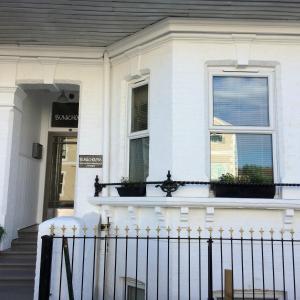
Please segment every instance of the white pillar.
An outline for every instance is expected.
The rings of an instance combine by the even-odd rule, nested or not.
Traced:
[[[19,87],[0,87],[0,129],[1,127],[0,136],[0,166],[1,164],[0,173],[0,225],[4,227],[7,233],[4,238],[1,244],[1,249],[4,249],[10,246],[11,240],[16,237],[16,229],[14,226],[14,214],[16,207],[16,200],[18,191],[17,182],[17,177],[19,157],[19,148],[22,113],[22,103],[26,95]]]
[[[110,178],[110,171],[109,173],[110,165],[110,61],[107,51],[104,54],[104,74],[103,78],[104,82],[103,89],[104,96],[103,107],[103,142],[104,140],[103,149],[103,182],[109,182]],[[107,188],[102,191],[103,195],[108,195],[108,190]]]

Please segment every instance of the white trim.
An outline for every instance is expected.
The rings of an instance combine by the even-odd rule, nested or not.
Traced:
[[[127,276],[126,281],[127,288],[126,291],[127,291],[126,300],[131,300],[128,297],[129,287],[135,288],[136,286],[137,288],[138,289],[143,290],[145,295],[145,285],[142,281],[138,280],[128,277]],[[124,279],[125,281],[125,278]]]
[[[144,138],[145,137],[149,137],[149,113],[150,103],[149,90],[150,84],[149,86],[150,79],[148,75],[140,78],[139,79],[132,82],[128,82],[128,97],[126,102],[127,104],[127,137],[125,153],[125,168],[123,176],[129,178],[129,173],[130,153],[130,141],[136,139]],[[131,132],[132,112],[132,93],[133,89],[142,86],[146,86],[144,85],[148,85],[148,100],[147,98],[148,108],[147,128],[148,129],[139,131]]]
[[[208,142],[209,156],[207,169],[209,170],[209,179],[211,175],[211,152],[210,133],[214,132],[219,133],[241,133],[264,134],[268,134],[272,136],[272,152],[273,174],[274,181],[278,182],[279,177],[278,158],[278,153],[277,134],[276,130],[277,126],[276,121],[276,106],[275,89],[276,91],[274,75],[275,77],[275,68],[257,67],[258,66],[253,67],[249,66],[241,71],[237,68],[232,66],[227,67],[208,67],[208,133]],[[219,126],[213,125],[213,76],[236,77],[261,77],[268,78],[268,90],[269,126],[264,127],[246,126]]]
[[[256,289],[254,290],[255,294],[255,300],[267,298],[269,298],[273,299],[273,290],[268,290]],[[243,291],[244,293],[244,297],[248,299],[248,298],[252,299],[253,291],[252,289],[247,289],[243,290],[239,289],[234,289],[234,297],[237,298],[243,298]],[[284,292],[282,291],[275,290],[275,299],[282,300],[284,299]],[[220,291],[213,291],[213,298],[216,300],[219,298],[222,298],[222,292]]]
[[[42,58],[49,59],[57,58],[90,59],[102,59],[105,48],[101,47],[74,47],[76,46],[71,47],[53,46],[30,46],[22,45],[24,46],[8,45],[0,45],[0,55],[3,60],[11,58],[15,56],[38,59]],[[9,56],[6,55],[9,53]]]
[[[300,43],[300,26],[298,22],[261,21],[230,20],[179,18],[170,17],[147,27],[146,28],[107,47],[111,58],[133,51],[140,51],[147,47],[156,43],[161,43],[171,39],[198,40],[209,39],[220,40],[224,40],[228,42],[235,43],[238,41],[250,41],[273,42],[277,44],[282,43]]]
[[[89,197],[88,199],[89,203],[99,206],[104,206],[106,205],[116,207],[126,207],[130,206],[135,207],[155,207],[178,208],[185,207],[201,209],[208,207],[232,209],[259,209],[283,210],[291,208],[291,209],[300,210],[300,200],[282,199],[272,199],[254,198],[215,198],[205,197],[201,198],[193,197],[149,197],[151,196],[143,197]]]

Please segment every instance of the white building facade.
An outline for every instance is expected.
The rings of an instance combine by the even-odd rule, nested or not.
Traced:
[[[245,175],[244,167],[255,165],[259,167],[259,174],[267,177],[267,183],[300,183],[300,157],[298,137],[299,126],[298,95],[300,91],[298,71],[300,64],[300,26],[293,24],[280,24],[269,22],[255,22],[192,20],[170,18],[149,27],[106,48],[0,46],[0,82],[1,162],[3,167],[0,171],[1,192],[0,205],[0,224],[8,231],[0,246],[7,249],[20,228],[42,223],[40,235],[45,234],[51,224],[60,227],[63,223],[68,227],[85,225],[91,228],[108,217],[113,226],[144,229],[148,226],[165,228],[198,228],[218,230],[222,227],[228,231],[231,227],[237,233],[242,226],[245,230],[253,228],[257,234],[261,228],[278,232],[282,229],[300,231],[300,188],[296,186],[277,187],[272,197],[216,197],[208,184],[185,184],[169,197],[152,183],[146,186],[146,197],[119,197],[115,186],[105,186],[98,197],[94,197],[94,182],[97,174],[101,183],[119,183],[122,177],[128,177],[134,181],[163,182],[169,169],[173,180],[207,182],[218,179],[222,174]],[[49,143],[51,135],[70,137],[70,133],[77,136],[76,177],[74,187],[74,210],[55,211],[51,217],[71,215],[68,219],[57,218],[49,220],[47,196],[47,173],[49,169]],[[75,97],[71,101],[79,103],[78,128],[56,127],[51,123],[52,106],[63,90]],[[104,164],[92,168],[79,166],[79,156],[101,156]],[[32,158],[32,143],[40,143],[43,147],[42,159]],[[282,286],[276,295],[281,299]],[[145,278],[138,278],[143,286]],[[39,274],[37,265],[37,283]]]

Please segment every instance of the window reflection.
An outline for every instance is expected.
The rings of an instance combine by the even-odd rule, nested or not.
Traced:
[[[135,132],[145,130],[148,128],[148,85],[142,85],[144,86],[137,87],[132,90],[132,115],[131,128],[131,132]]]
[[[272,136],[269,134],[265,134],[223,133],[211,133],[211,180],[219,180],[222,175],[230,174],[237,179],[242,179],[242,181],[252,183],[273,183],[273,177],[272,146]]]
[[[269,126],[268,88],[268,77],[249,77],[217,76],[213,76],[213,125],[222,126]]]
[[[133,182],[146,181],[147,175],[148,177],[149,163],[149,137],[143,137],[145,138],[133,139],[130,142],[130,156],[129,175],[129,179]]]

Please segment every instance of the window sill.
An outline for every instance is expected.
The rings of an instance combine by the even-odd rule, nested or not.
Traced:
[[[130,206],[137,207],[154,207],[159,206],[169,208],[187,207],[194,208],[205,208],[207,207],[224,208],[228,209],[233,208],[264,209],[286,209],[290,208],[300,210],[300,200],[296,199],[274,199],[252,198],[211,198],[207,197],[203,198],[195,197],[151,197],[90,197],[89,202],[94,205],[100,206],[105,205],[116,207],[126,207]]]

